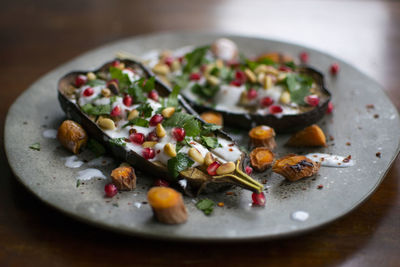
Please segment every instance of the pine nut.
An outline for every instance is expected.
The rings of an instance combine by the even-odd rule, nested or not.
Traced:
[[[150,148],[154,147],[157,143],[156,141],[147,141],[143,143],[142,146],[143,148],[147,148],[151,147]]]
[[[164,128],[161,123],[158,123],[156,127],[156,135],[161,138],[165,136],[166,134],[166,132]]]
[[[163,117],[168,118],[169,118],[174,114],[175,110],[175,108],[173,107],[168,107],[164,109],[163,108],[162,113]]]
[[[232,173],[235,169],[235,164],[232,162],[229,162],[225,163],[218,167],[216,171],[217,175],[222,175]]]
[[[247,68],[247,69],[244,70],[244,72],[246,76],[250,82],[255,83],[257,81],[257,77],[256,76],[251,70]]]
[[[268,89],[272,87],[272,77],[270,75],[266,75],[265,77],[264,84],[264,89]]]
[[[202,155],[197,149],[192,147],[192,148],[189,149],[188,153],[189,157],[190,157],[194,160],[200,164],[203,164],[204,163],[204,159]]]
[[[98,125],[102,128],[106,130],[114,130],[115,128],[115,126],[114,121],[108,118],[99,118],[97,122]]]
[[[219,78],[218,78],[214,76],[211,75],[207,77],[207,81],[210,85],[215,86],[219,84],[220,82]]]
[[[152,70],[153,70],[154,73],[160,75],[165,75],[169,73],[170,71],[168,65],[161,63],[159,63],[155,65]]]
[[[167,143],[164,147],[164,153],[169,156],[172,157],[176,157],[177,154],[176,153],[175,147],[170,143]]]
[[[111,93],[110,89],[106,88],[103,88],[101,91],[101,93],[104,97],[108,97],[112,94]]]
[[[285,91],[281,94],[280,98],[280,102],[284,104],[289,104],[291,99],[290,93],[287,91]]]
[[[135,109],[134,109],[130,111],[127,119],[130,120],[131,120],[139,116],[139,112]]]
[[[211,152],[209,152],[205,155],[204,162],[206,166],[208,166],[214,162],[215,160]]]
[[[92,81],[90,80],[95,80],[96,79],[96,75],[92,72],[88,72],[86,75],[88,79],[88,80]]]

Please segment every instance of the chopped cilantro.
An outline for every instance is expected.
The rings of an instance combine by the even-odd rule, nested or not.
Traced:
[[[187,169],[193,165],[194,161],[189,158],[186,154],[181,153],[177,153],[177,156],[172,158],[168,160],[167,164],[168,170],[171,176],[175,178],[177,178],[178,177],[180,172]]]
[[[189,82],[189,78],[188,74],[183,74],[179,76],[174,76],[172,79],[172,83],[180,87],[181,88],[186,88]]]
[[[200,133],[200,122],[192,115],[186,113],[180,112],[175,112],[172,116],[163,122],[163,126],[166,127],[180,127],[185,129],[186,135],[187,136],[198,136]]]
[[[288,62],[285,62],[284,65],[294,70],[296,69],[296,66],[294,62],[292,61]]]
[[[125,143],[124,138],[112,138],[114,139],[110,139],[109,142],[110,143],[117,146],[126,146],[126,141]]]
[[[101,115],[106,115],[110,114],[111,110],[111,106],[110,104],[106,105],[101,105],[95,106],[89,103],[84,105],[80,108],[87,114],[90,115],[96,115],[94,116]]]
[[[201,134],[203,135],[207,135],[209,133],[222,128],[222,126],[216,124],[208,123],[204,123],[202,126]]]
[[[180,91],[180,87],[176,85],[175,85],[172,91],[169,95],[166,101],[166,106],[169,107],[177,107],[179,104],[178,100],[178,96]]]
[[[295,103],[301,105],[305,105],[304,98],[310,94],[310,89],[312,85],[313,79],[310,77],[305,75],[294,73],[289,73],[286,77],[282,82],[285,85],[289,92],[291,96],[291,101]]]
[[[104,86],[106,85],[106,81],[100,79],[96,79],[94,80],[90,80],[87,82],[87,86],[88,85],[92,87],[99,86]]]
[[[185,58],[187,62],[183,69],[183,73],[191,73],[193,68],[200,65],[202,63],[205,56],[207,52],[210,47],[208,46],[202,46],[204,47],[199,47],[195,49],[191,52],[185,55]]]
[[[205,146],[210,149],[214,149],[222,146],[218,143],[218,139],[215,137],[213,137],[201,136],[201,143]]]
[[[144,93],[142,87],[139,86],[136,82],[132,84],[126,91],[129,95],[131,95],[136,103],[141,103],[146,102],[147,98]]]
[[[121,69],[113,67],[110,67],[109,70],[111,77],[111,79],[115,79],[118,80],[119,87],[123,90],[127,88],[131,85],[131,82],[129,78],[128,74],[124,73],[123,72]]]
[[[220,87],[218,86],[212,86],[208,84],[207,84],[204,86],[202,86],[196,83],[192,86],[191,91],[195,94],[201,97],[206,99],[210,99],[214,97],[217,92],[219,91]]]
[[[88,141],[87,145],[88,149],[92,151],[95,155],[97,157],[104,155],[106,151],[103,145],[102,145],[94,139],[90,138]]]
[[[200,200],[196,203],[196,207],[200,210],[206,215],[210,215],[212,213],[215,206],[215,202],[209,199],[203,199],[201,200]]]
[[[37,143],[33,143],[33,144],[28,147],[33,150],[40,151],[41,147],[40,143],[36,142]]]
[[[122,128],[124,128],[130,125],[135,125],[148,128],[149,126],[149,121],[145,120],[147,119],[136,117],[138,118],[135,118],[129,121],[129,122],[122,126]]]
[[[137,109],[139,111],[139,115],[142,117],[146,118],[151,117],[153,110],[150,104],[146,102],[146,103],[141,104]]]
[[[76,183],[76,187],[78,188],[81,184],[81,180],[78,179]]]
[[[110,98],[110,102],[112,105],[115,101],[116,103],[117,97],[118,96],[113,95],[115,96],[111,96]]]
[[[139,84],[143,85],[142,86],[143,91],[145,92],[149,92],[155,88],[155,77],[153,76],[151,77],[150,78],[146,80]]]

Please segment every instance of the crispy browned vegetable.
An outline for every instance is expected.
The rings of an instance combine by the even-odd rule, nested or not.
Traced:
[[[136,188],[136,177],[135,172],[133,168],[129,166],[123,165],[113,170],[111,174],[112,182],[119,190],[132,190]]]
[[[268,59],[280,64],[281,64],[294,61],[292,57],[286,54],[284,54],[277,52],[271,52],[269,53],[265,53],[261,55],[257,58],[257,61],[261,61],[264,59]]]
[[[57,138],[62,145],[66,148],[71,151],[75,154],[78,154],[80,149],[85,145],[86,145],[88,138],[88,136],[86,132],[81,125],[71,120],[65,120],[60,126],[58,130],[57,137]]]
[[[298,147],[315,146],[326,146],[326,138],[324,133],[318,125],[314,124],[296,133],[291,137],[287,143],[288,146]]]
[[[210,123],[211,123],[223,126],[223,118],[221,113],[215,112],[205,112],[200,115],[200,116],[205,122]]]
[[[320,162],[315,162],[310,159],[306,157],[301,155],[290,154],[286,156],[276,160],[272,167],[272,171],[276,173],[280,174],[290,181],[296,181],[303,178],[312,176],[317,173],[320,167]]]
[[[147,196],[148,200],[153,210],[155,216],[157,220],[163,223],[170,224],[178,224],[182,223],[186,221],[188,216],[186,208],[183,202],[182,195],[174,189],[167,187],[154,187],[149,190]]]
[[[275,133],[274,129],[268,126],[262,125],[255,127],[249,131],[249,135],[252,145],[256,147],[265,147],[269,149],[270,150],[274,150],[276,147],[275,137]]]
[[[250,155],[250,159],[252,167],[257,171],[261,172],[264,171],[272,165],[274,159],[274,155],[268,148],[264,147],[258,147],[251,151]]]

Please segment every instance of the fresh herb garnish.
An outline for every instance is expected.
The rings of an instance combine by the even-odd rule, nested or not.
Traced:
[[[103,145],[102,145],[94,139],[90,138],[88,141],[87,145],[88,149],[92,151],[95,155],[97,157],[104,155],[106,151]]]
[[[123,90],[127,88],[131,85],[131,82],[129,78],[128,74],[124,73],[123,72],[121,69],[113,67],[110,67],[109,70],[111,77],[111,79],[115,79],[118,80],[119,87],[122,91]]]
[[[201,136],[201,143],[205,146],[210,149],[214,149],[218,147],[222,147],[221,144],[218,143],[218,139],[215,137],[213,137]]]
[[[204,47],[199,47],[195,49],[191,52],[185,55],[186,62],[187,62],[183,69],[183,73],[190,73],[194,67],[199,66],[202,62],[207,52],[207,50],[211,47],[207,46],[202,46]]]
[[[245,64],[252,70],[256,69],[259,65],[266,65],[276,67],[278,67],[278,64],[274,61],[272,59],[266,58],[262,58],[256,61],[252,61],[248,59],[245,60]]]
[[[76,188],[78,188],[81,184],[81,180],[78,179],[76,183]]]
[[[186,154],[181,153],[177,153],[177,156],[172,158],[168,160],[167,164],[168,170],[171,176],[175,178],[177,178],[178,177],[180,172],[187,169],[193,165],[194,163],[194,161],[189,158]]]
[[[149,126],[149,121],[145,120],[147,119],[136,117],[138,118],[135,118],[129,121],[129,122],[122,126],[122,128],[124,128],[130,125],[135,125],[148,128]]]
[[[192,86],[191,91],[195,94],[201,97],[206,99],[210,99],[214,97],[219,90],[221,88],[218,86],[212,86],[208,84],[207,84],[204,86],[202,86],[196,83]]]
[[[124,146],[122,147],[126,146],[126,141],[125,143],[124,138],[112,138],[114,139],[110,139],[109,142],[110,143],[117,146]]]
[[[181,88],[186,88],[189,82],[189,75],[187,74],[183,74],[179,76],[174,76],[172,79],[172,83],[180,87]]]
[[[151,117],[153,110],[153,109],[150,104],[146,102],[146,103],[141,104],[137,109],[139,112],[139,116],[146,118]]]
[[[142,88],[144,92],[149,92],[155,88],[155,77],[153,76],[148,79],[143,81],[143,82],[139,84],[142,85]]]
[[[41,147],[40,143],[37,142],[33,144],[28,147],[33,150],[40,151]]]
[[[89,103],[84,105],[81,108],[86,114],[91,115],[96,115],[94,116],[103,115],[109,115],[111,111],[111,106],[110,104],[106,105],[99,105],[95,106]]]
[[[204,135],[210,134],[209,133],[217,130],[222,128],[222,126],[220,125],[209,123],[204,123],[202,126],[201,134]]]
[[[91,80],[87,81],[87,85],[92,86],[90,87],[100,86],[104,86],[106,85],[106,81],[99,79],[94,79],[96,80]]]
[[[289,92],[291,96],[291,101],[295,103],[301,105],[305,105],[304,98],[310,94],[310,89],[314,80],[310,77],[305,75],[293,73],[289,73],[286,77],[281,83],[285,85]]]
[[[206,215],[210,215],[212,213],[215,206],[215,202],[209,199],[203,199],[201,200],[200,200],[196,203],[196,207],[200,210]]]
[[[294,62],[292,61],[288,62],[285,62],[284,65],[292,69],[293,70],[297,69],[296,68],[296,66]]]
[[[186,135],[187,136],[198,136],[200,133],[200,122],[192,115],[186,113],[180,112],[175,112],[172,116],[163,122],[163,126],[166,127],[180,127],[185,129]]]
[[[141,88],[137,82],[133,83],[126,91],[129,95],[131,95],[136,103],[141,103],[146,102],[147,98],[144,93],[142,87]]]
[[[112,103],[116,102],[117,98],[118,97],[114,95],[110,97],[110,104],[114,104]]]
[[[169,107],[177,107],[179,105],[178,98],[179,93],[181,88],[179,86],[175,85],[172,91],[169,95],[167,99],[166,100],[166,106]]]

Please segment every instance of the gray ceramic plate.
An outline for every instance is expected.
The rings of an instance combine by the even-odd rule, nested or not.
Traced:
[[[5,145],[8,159],[16,176],[23,184],[43,201],[65,213],[86,222],[116,231],[149,237],[180,240],[235,240],[275,238],[307,231],[330,222],[348,213],[372,194],[382,180],[399,150],[400,123],[398,112],[377,83],[344,62],[323,53],[292,44],[257,38],[230,36],[248,56],[267,51],[285,51],[293,55],[305,50],[309,52],[311,65],[326,73],[326,82],[333,95],[333,102],[336,108],[333,115],[326,116],[319,124],[327,134],[335,137],[327,148],[316,150],[346,156],[351,154],[356,163],[354,167],[340,169],[323,167],[316,177],[293,183],[286,183],[281,176],[268,172],[259,176],[260,180],[267,179],[266,206],[262,208],[251,207],[251,192],[233,188],[234,196],[222,193],[205,196],[217,202],[225,202],[225,207],[216,207],[211,216],[206,216],[194,207],[194,199],[184,198],[190,215],[188,222],[177,226],[168,226],[157,223],[152,217],[152,211],[148,204],[143,204],[151,179],[140,173],[138,177],[138,188],[133,192],[123,192],[111,200],[103,197],[103,189],[107,180],[93,180],[78,187],[75,178],[78,172],[89,167],[87,163],[76,169],[66,168],[63,158],[71,154],[61,148],[56,140],[42,137],[45,129],[56,129],[65,117],[58,103],[56,86],[58,79],[69,71],[94,69],[114,57],[116,51],[123,50],[137,55],[160,47],[173,49],[187,45],[198,45],[210,43],[216,38],[216,34],[168,33],[132,38],[116,42],[91,51],[55,69],[36,82],[19,97],[9,110],[5,128]],[[342,69],[336,78],[330,77],[328,70],[331,62],[339,62]],[[295,221],[291,215],[297,211],[305,211],[310,215],[306,221]],[[234,138],[246,145],[246,133],[235,131]],[[100,168],[107,177],[116,163]],[[41,151],[29,150],[30,144],[40,141]],[[94,156],[86,151],[79,158],[89,160]],[[278,136],[278,144],[283,144],[289,136]],[[280,148],[277,153],[282,155],[288,152],[300,152]],[[374,104],[375,108],[367,111],[366,104]],[[376,156],[376,152],[381,152],[381,159]],[[318,185],[323,185],[323,189],[317,189]]]

